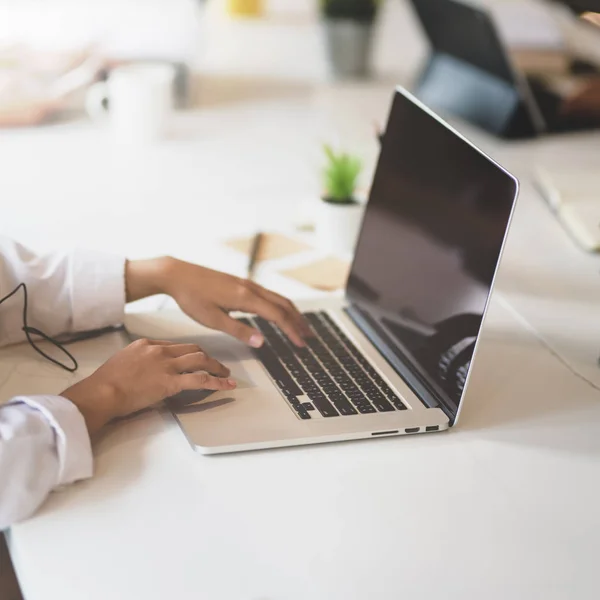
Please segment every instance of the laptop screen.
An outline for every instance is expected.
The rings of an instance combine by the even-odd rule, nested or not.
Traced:
[[[518,186],[514,178],[417,103],[398,90],[394,98],[347,287],[351,315],[391,364],[426,404],[445,408],[451,417],[456,416],[508,225]]]

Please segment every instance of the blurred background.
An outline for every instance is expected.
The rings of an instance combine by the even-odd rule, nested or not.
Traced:
[[[322,291],[342,290],[394,88],[398,84],[417,91],[433,55],[430,32],[426,32],[415,8],[425,5],[443,38],[448,33],[468,72],[483,73],[481,47],[489,49],[490,34],[478,40],[456,23],[437,18],[450,0],[0,0],[0,232],[40,251],[77,245],[138,258],[166,254],[246,276],[248,240],[258,232],[277,232],[270,258],[291,257],[285,268],[303,268],[302,276],[286,277],[277,269],[259,271],[259,282],[295,299]],[[463,116],[455,98],[469,104],[478,94],[461,94],[459,79],[446,80],[437,100],[454,99],[454,111],[441,111],[460,131],[520,178],[522,191],[510,234],[500,287],[524,318],[547,334],[558,355],[575,356],[592,380],[598,370],[561,331],[567,322],[573,335],[572,313],[590,314],[579,332],[597,356],[597,262],[582,250],[600,250],[600,17],[600,0],[480,0],[467,5],[483,8],[510,62],[491,77],[500,90],[518,88],[520,101],[529,93],[520,85],[530,76],[547,86],[544,93],[558,116],[588,119],[577,132],[543,135],[540,130],[514,140]],[[339,258],[340,263],[313,263],[324,251]],[[568,225],[570,236],[553,225],[556,214]],[[555,205],[550,208],[540,199],[540,188]],[[538,306],[550,306],[547,323]],[[586,313],[579,299],[591,299]],[[562,210],[556,199],[570,198]]]
[[[477,40],[455,23],[437,17],[451,0],[0,0],[0,232],[38,250],[82,246],[137,258],[168,254],[243,276],[247,275],[248,240],[258,232],[277,233],[269,258],[290,258],[284,268],[300,268],[303,273],[285,277],[279,269],[259,271],[259,282],[295,299],[342,289],[395,85],[419,91],[433,56],[431,40],[415,7],[425,5],[442,36],[449,35],[467,72],[483,73],[481,47],[489,49],[490,35]],[[454,99],[453,110],[441,111],[460,131],[520,178],[522,191],[509,238],[500,287],[524,318],[547,334],[558,355],[575,356],[591,380],[598,369],[562,332],[575,311],[588,316],[579,333],[597,355],[597,262],[582,250],[600,250],[600,0],[480,0],[467,5],[483,8],[510,62],[491,77],[498,90],[517,89],[520,101],[530,93],[520,84],[529,78],[546,86],[543,91],[557,116],[586,120],[577,131],[548,136],[537,130],[517,140],[465,117],[457,98],[467,106],[478,94],[461,92],[459,79],[448,79],[436,99]],[[571,236],[554,226],[554,215],[564,220]],[[306,264],[323,256],[323,251],[339,260]],[[550,306],[547,323],[538,306]],[[586,313],[579,299],[591,299]],[[551,207],[541,201],[540,189],[550,201]],[[570,293],[575,300],[572,306],[564,300]]]
[[[413,86],[429,54],[429,44],[410,0],[0,0],[0,231],[40,249],[75,244],[137,256],[167,252],[210,265],[219,239],[262,229],[312,231],[317,204],[323,193],[322,170],[324,142],[358,155],[362,166],[357,193],[365,197],[378,151],[377,133],[384,123],[394,85]],[[594,6],[525,0],[486,0],[479,5],[488,9],[516,65],[525,72],[571,73],[574,67],[592,74],[600,63],[600,34],[581,13]],[[461,122],[460,127],[500,160],[508,143]],[[523,172],[540,151],[524,142],[510,142],[523,150],[507,159]],[[564,155],[564,145],[550,150]]]

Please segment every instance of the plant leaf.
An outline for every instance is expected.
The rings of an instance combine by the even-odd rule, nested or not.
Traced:
[[[359,158],[346,152],[336,153],[328,144],[323,147],[327,160],[323,173],[323,180],[325,188],[326,197],[331,201],[344,202],[353,202],[358,178],[362,168],[362,164]]]

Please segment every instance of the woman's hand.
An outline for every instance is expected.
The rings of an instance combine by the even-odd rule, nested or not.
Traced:
[[[561,108],[561,114],[568,116],[591,118],[600,118],[600,77],[595,77],[579,87],[576,92],[564,99]]]
[[[291,301],[252,282],[193,264],[166,257],[140,261],[128,261],[126,269],[127,300],[132,301],[158,293],[165,293],[173,297],[183,311],[189,316],[201,324],[224,332],[253,347],[260,347],[264,340],[260,332],[230,317],[228,313],[237,310],[256,314],[278,325],[295,345],[304,346],[303,338],[311,335],[311,330],[301,314]]]
[[[229,371],[224,365],[208,356],[196,344],[177,344],[161,341],[151,341],[143,339],[134,342],[116,354],[89,377],[69,388],[61,395],[73,402],[83,414],[90,436],[114,418],[125,416],[151,406],[184,390],[208,389],[213,390],[232,390],[237,385],[233,379],[228,379]]]

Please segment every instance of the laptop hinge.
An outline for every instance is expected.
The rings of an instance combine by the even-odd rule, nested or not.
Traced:
[[[444,400],[423,377],[412,368],[407,357],[402,356],[398,347],[389,336],[369,315],[352,302],[344,310],[355,324],[374,346],[390,365],[401,379],[407,384],[424,406],[431,408],[440,408],[446,415],[452,424],[456,417],[458,407]]]

